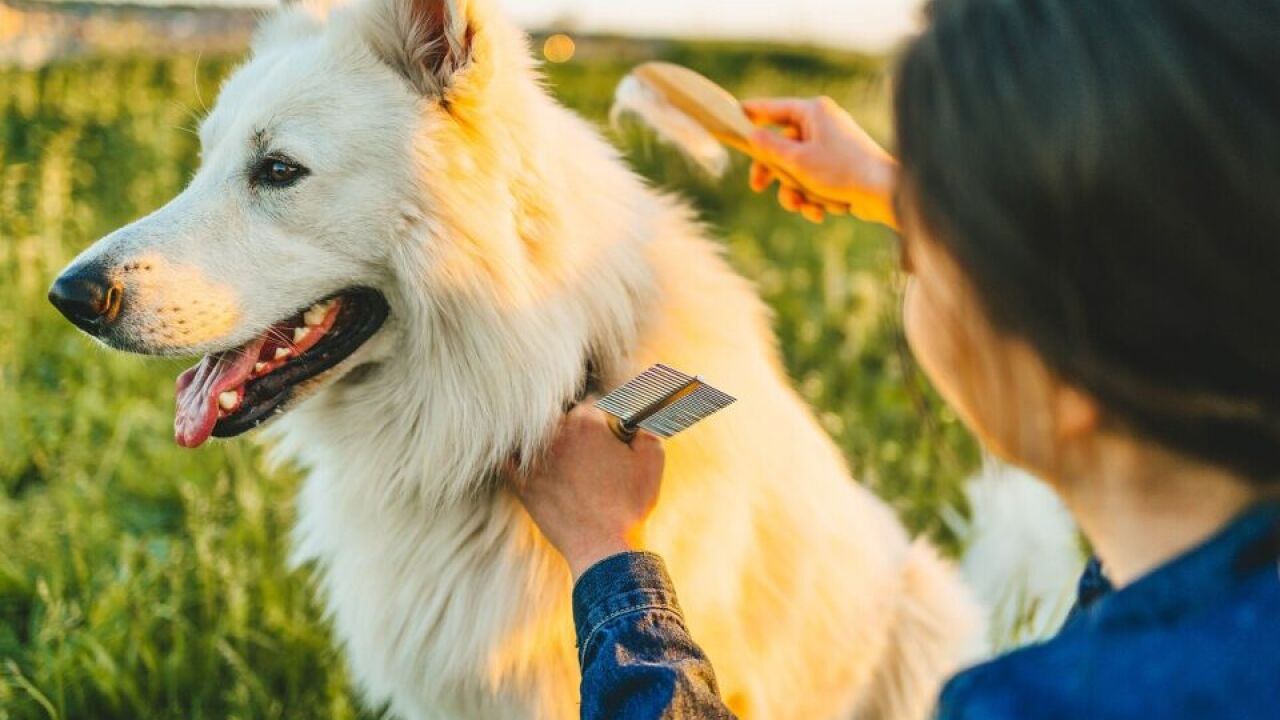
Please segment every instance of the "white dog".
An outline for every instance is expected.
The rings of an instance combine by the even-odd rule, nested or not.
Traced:
[[[297,559],[316,563],[333,623],[366,700],[403,718],[567,718],[576,715],[578,675],[572,632],[569,572],[494,473],[510,458],[536,458],[565,407],[590,389],[610,389],[658,360],[706,376],[742,401],[668,444],[668,477],[648,540],[669,562],[691,631],[712,659],[723,695],[740,716],[755,718],[923,718],[943,679],[978,648],[982,622],[968,591],[926,543],[913,543],[888,507],[850,479],[845,462],[790,386],[780,365],[766,310],[749,284],[731,271],[683,203],[645,187],[589,125],[555,103],[539,84],[523,36],[483,0],[369,0],[325,14],[299,7],[282,9],[259,30],[250,60],[227,82],[201,130],[203,165],[186,190],[157,212],[103,239],[78,258],[53,287],[50,298],[76,323],[114,348],[153,354],[209,354],[178,380],[177,440],[187,446],[244,432],[270,419],[279,452],[308,469],[296,533]]]

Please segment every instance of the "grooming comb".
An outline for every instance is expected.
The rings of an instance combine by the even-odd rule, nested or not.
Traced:
[[[640,429],[664,438],[669,438],[735,402],[735,398],[711,386],[699,377],[691,376],[659,363],[597,401],[596,406],[609,414],[610,427],[619,439],[629,442]]]
[[[726,163],[710,154],[694,132],[688,131],[690,121],[717,142],[756,159],[750,137],[757,129],[748,118],[739,101],[725,89],[699,73],[679,65],[663,62],[647,62],[635,67],[619,86],[615,103],[615,115],[625,112],[635,113],[662,136],[697,157],[714,173]],[[843,205],[847,203],[828,198],[807,189],[795,177],[775,166],[769,164],[770,169],[782,184],[801,190],[812,199],[830,205]]]

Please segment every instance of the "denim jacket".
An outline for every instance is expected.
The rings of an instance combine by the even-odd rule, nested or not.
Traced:
[[[1080,582],[1077,605],[1056,638],[1014,652],[960,673],[945,686],[937,711],[940,720],[1125,719],[1160,720],[1280,720],[1280,505],[1266,504],[1246,512],[1206,542],[1120,590],[1113,591],[1094,560]],[[587,571],[574,588],[574,612],[582,673],[582,718],[624,720],[734,717],[721,701],[711,665],[686,630],[672,584],[659,557],[644,553],[629,553],[609,557]]]

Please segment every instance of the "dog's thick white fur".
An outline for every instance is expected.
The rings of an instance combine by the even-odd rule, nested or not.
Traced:
[[[658,361],[704,375],[742,401],[669,443],[667,477],[648,540],[670,565],[690,631],[712,659],[722,693],[734,711],[751,718],[924,718],[944,679],[977,648],[982,622],[968,591],[928,544],[911,541],[887,505],[850,479],[845,462],[790,386],[779,362],[767,311],[749,284],[731,271],[683,203],[645,187],[589,125],[555,103],[539,84],[522,35],[484,0],[363,0],[327,14],[301,6],[282,9],[262,27],[250,60],[229,80],[201,130],[204,162],[188,189],[164,208],[103,240],[76,263],[110,263],[128,298],[113,345],[160,354],[218,351],[238,345],[317,298],[356,284],[380,289],[392,308],[386,326],[342,365],[308,385],[309,396],[271,426],[278,453],[308,469],[298,508],[296,558],[317,565],[325,605],[366,700],[403,718],[567,718],[577,715],[578,674],[570,609],[571,575],[494,473],[509,457],[536,458],[567,403],[579,395],[590,362],[607,389]],[[257,156],[285,152],[311,170],[296,186],[271,192],[250,186],[245,170]]]

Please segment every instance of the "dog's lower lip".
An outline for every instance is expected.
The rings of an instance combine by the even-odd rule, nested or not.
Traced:
[[[333,328],[310,350],[268,374],[252,379],[244,385],[244,393],[238,409],[214,423],[212,435],[219,438],[235,437],[259,426],[281,412],[292,398],[297,386],[330,370],[351,355],[379,330],[389,314],[389,308],[384,297],[378,291],[367,288],[357,288],[339,293],[328,299],[339,298],[343,301]]]

